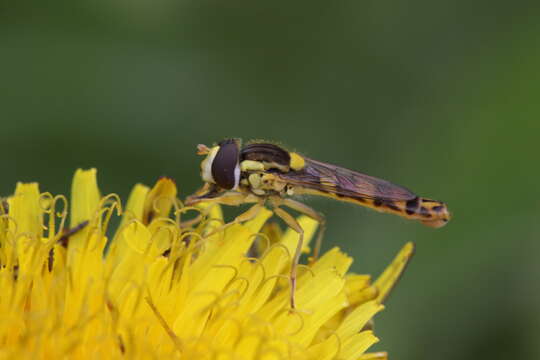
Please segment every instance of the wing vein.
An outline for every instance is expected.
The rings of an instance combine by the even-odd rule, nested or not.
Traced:
[[[388,181],[367,175],[334,165],[307,158],[305,158],[305,167],[301,170],[278,174],[280,177],[291,184],[306,188],[349,197],[361,197],[374,199],[393,200],[410,200],[416,198],[416,195],[404,187],[392,183]]]

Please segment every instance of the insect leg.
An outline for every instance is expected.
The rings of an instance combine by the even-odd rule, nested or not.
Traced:
[[[324,215],[318,212],[312,208],[305,204],[295,200],[287,198],[288,199],[283,199],[282,204],[307,216],[313,219],[319,223],[320,227],[316,240],[311,261],[317,260],[319,255],[323,237],[326,229],[326,220]]]
[[[241,214],[237,216],[234,220],[219,227],[215,229],[208,234],[205,235],[204,238],[207,238],[227,229],[229,227],[233,225],[248,221],[256,217],[259,212],[264,205],[260,203],[257,203],[249,208],[248,210]]]
[[[76,234],[82,230],[89,224],[89,220],[86,220],[71,228],[65,229],[64,229],[62,234],[58,240],[58,241],[62,246],[67,247],[68,242],[70,237]]]
[[[185,206],[192,206],[198,203],[203,202],[212,202],[226,205],[230,205],[235,206],[245,203],[246,196],[241,193],[233,191],[224,191],[213,186],[211,184],[205,183],[205,185],[194,193],[194,194],[187,197],[185,201]]]
[[[304,231],[300,225],[293,216],[288,213],[279,207],[274,207],[274,213],[283,220],[285,221],[285,223],[299,234],[299,238],[295,252],[293,256],[293,260],[290,273],[291,285],[290,302],[291,308],[295,309],[295,295],[297,275],[297,267],[301,253],[302,248],[303,244]]]

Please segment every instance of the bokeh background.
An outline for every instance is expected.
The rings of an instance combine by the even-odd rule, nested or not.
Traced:
[[[407,240],[417,243],[416,257],[376,322],[376,331],[382,340],[375,349],[390,351],[391,359],[540,359],[540,225],[539,147],[540,137],[540,25],[537,1],[508,2],[481,0],[341,1],[260,1],[98,0],[65,2],[7,2],[0,4],[0,129],[1,141],[0,194],[9,194],[17,181],[39,181],[45,191],[68,193],[73,171],[79,167],[98,167],[101,190],[126,196],[134,182],[152,184],[161,174],[175,178],[184,197],[200,185],[196,143],[210,144],[227,136],[276,140],[305,154],[403,184],[423,195],[447,201],[455,217],[444,229],[434,230],[399,218],[324,199],[310,199],[310,204],[327,215],[329,225],[324,247],[339,246],[355,257],[354,271],[378,274]]]

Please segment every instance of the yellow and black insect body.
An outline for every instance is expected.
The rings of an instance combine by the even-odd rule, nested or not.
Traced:
[[[418,220],[425,225],[437,228],[445,225],[449,221],[450,216],[446,206],[443,202],[420,197],[403,187],[391,183],[387,181],[321,162],[304,157],[304,167],[295,171],[290,171],[280,176],[287,180],[289,184],[294,185],[297,194],[309,194],[329,197],[337,200],[349,202],[365,206],[383,212],[395,214],[411,220]]]
[[[291,198],[291,196],[306,194],[323,196],[364,206],[383,212],[395,214],[408,219],[417,220],[425,225],[436,228],[444,225],[450,220],[450,214],[445,204],[439,201],[419,197],[407,189],[384,180],[308,158],[295,152],[290,152],[277,145],[263,142],[255,142],[242,146],[239,139],[227,139],[212,148],[202,145],[198,145],[198,154],[207,156],[201,163],[201,175],[205,183],[201,189],[187,199],[186,203],[190,205],[200,202],[213,202],[229,205],[240,205],[246,203],[255,203],[251,208],[239,216],[230,224],[242,222],[255,217],[260,209],[268,202],[273,208],[274,213],[301,235],[294,257],[291,272],[291,306],[294,307],[294,292],[296,281],[296,268],[302,247],[303,230],[293,217],[281,207],[287,207],[300,212],[318,221],[321,225],[313,256],[317,258],[325,223],[324,216],[306,205]]]

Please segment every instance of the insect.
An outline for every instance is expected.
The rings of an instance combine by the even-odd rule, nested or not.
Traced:
[[[314,249],[313,257],[317,259],[325,226],[325,217],[310,207],[290,197],[294,195],[319,195],[368,207],[383,212],[395,214],[408,219],[417,220],[425,225],[436,228],[443,226],[450,220],[450,213],[443,202],[420,197],[405,188],[380,179],[334,165],[311,159],[295,152],[290,152],[277,145],[264,142],[253,142],[242,146],[240,139],[227,139],[210,148],[203,144],[198,144],[198,155],[207,155],[201,163],[201,175],[205,185],[185,201],[189,206],[201,202],[210,202],[236,206],[247,203],[254,203],[249,209],[224,226],[240,223],[254,218],[266,203],[273,208],[274,214],[283,219],[286,224],[300,234],[290,271],[291,287],[290,305],[295,308],[294,295],[296,284],[296,271],[303,244],[303,230],[294,217],[282,208],[286,207],[295,210],[319,221],[320,229]]]

